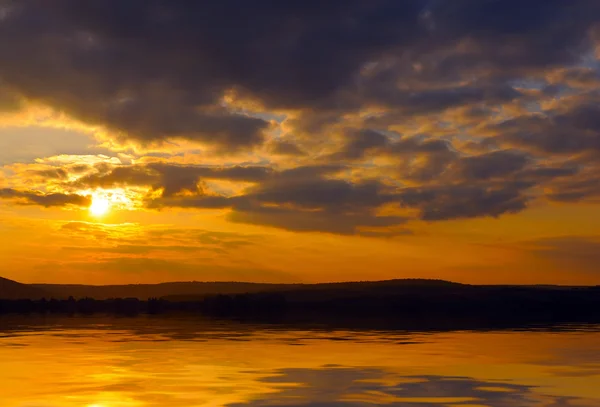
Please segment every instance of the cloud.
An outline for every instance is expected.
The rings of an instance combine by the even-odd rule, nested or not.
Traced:
[[[126,132],[119,135],[121,139],[132,139],[144,143],[159,142],[168,139],[184,139],[202,142],[215,145],[220,149],[228,150],[245,148],[249,149],[262,143],[264,138],[264,132],[270,124],[261,119],[231,113],[224,111],[217,113],[211,112],[199,113],[192,109],[187,114],[182,112],[183,108],[174,112],[148,112],[145,106],[119,106],[115,114],[108,115],[101,123],[106,123],[118,130],[122,130]],[[145,104],[147,101],[135,101],[139,104]],[[135,102],[123,102],[123,104],[130,105]],[[148,113],[152,115],[152,119],[147,118]]]
[[[306,209],[349,210],[367,206],[372,207],[380,205],[385,201],[380,198],[383,194],[383,185],[376,182],[353,183],[345,180],[314,177],[309,178],[297,177],[289,172],[282,172],[271,179],[248,189],[244,196],[248,199],[270,204],[285,205],[292,205]]]
[[[383,236],[406,235],[407,231],[403,229],[398,229],[397,226],[403,226],[409,219],[401,216],[375,216],[370,213],[334,213],[325,211],[313,212],[305,212],[291,209],[265,206],[256,206],[254,207],[237,207],[227,216],[231,222],[267,226],[299,232],[321,232],[348,235]]]
[[[272,166],[221,166],[183,165],[160,162],[126,165],[110,164],[84,168],[84,173],[70,172],[70,167],[47,167],[33,172],[51,182],[55,188],[71,191],[95,189],[135,188],[136,200],[149,209],[181,208],[186,209],[218,209],[227,211],[227,219],[233,222],[270,226],[295,231],[318,231],[342,234],[388,235],[395,232],[406,233],[404,226],[412,220],[438,221],[489,216],[494,217],[523,211],[535,200],[545,196],[554,200],[576,199],[574,177],[581,171],[576,162],[545,163],[532,154],[517,150],[498,150],[471,155],[456,150],[449,142],[423,136],[407,137],[396,135],[387,136],[375,131],[348,132],[348,142],[332,156],[344,156],[348,164],[334,164],[341,161],[327,155],[321,164],[279,169]],[[355,165],[360,156],[388,157],[392,163],[385,172],[370,176]],[[220,188],[218,182],[232,183],[232,188]]]
[[[475,184],[438,185],[400,188],[387,186],[376,181],[353,183],[345,180],[326,178],[325,174],[334,169],[326,167],[306,167],[275,173],[268,179],[249,188],[241,195],[231,197],[198,195],[155,200],[149,203],[151,207],[213,208],[229,208],[233,210],[229,218],[237,222],[262,224],[300,231],[311,231],[318,230],[342,234],[358,233],[361,228],[398,226],[410,219],[405,215],[382,216],[377,213],[385,204],[394,204],[419,211],[419,218],[426,220],[441,220],[487,216],[497,216],[507,213],[515,213],[525,209],[530,198],[526,191],[533,186],[532,182],[521,181]]]
[[[376,209],[391,199],[385,195],[384,186],[376,182],[368,182],[357,184],[345,180],[325,178],[339,172],[344,167],[334,166],[308,166],[270,173],[269,176],[243,191],[240,195],[230,196],[208,195],[200,192],[194,196],[165,196],[149,201],[148,206],[157,208],[170,207],[207,209],[226,208],[232,209],[229,219],[236,222],[260,224],[298,231],[320,231],[345,234],[353,234],[361,227],[378,227],[402,224],[407,220],[401,216],[377,216]]]
[[[520,182],[513,183],[480,185],[463,184],[452,186],[437,186],[422,188],[409,188],[401,192],[399,197],[402,205],[419,209],[421,219],[430,221],[489,216],[496,217],[506,213],[516,213],[525,209],[530,198],[524,193],[531,184]]]
[[[20,191],[9,188],[2,188],[0,191],[0,199],[5,199],[16,200],[18,203],[28,205],[37,205],[47,207],[59,207],[71,205],[76,206],[90,206],[91,200],[89,197],[76,194],[50,193],[44,194],[34,191]]]
[[[577,180],[569,180],[565,182],[555,184],[548,194],[548,198],[551,200],[561,202],[575,202],[587,200],[595,200],[597,201],[600,196],[600,176],[597,174],[591,177],[583,177]]]
[[[428,182],[440,176],[459,156],[458,152],[454,149],[451,142],[421,134],[413,136],[406,136],[398,134],[393,138],[372,129],[363,129],[356,131],[346,131],[345,137],[346,141],[337,152],[325,157],[326,160],[335,162],[340,161],[363,161],[375,158],[385,158],[394,162],[397,166],[396,176],[401,179],[419,182]]]
[[[464,157],[457,162],[457,170],[462,177],[469,180],[478,180],[494,178],[502,178],[514,174],[520,170],[524,169],[532,158],[520,151],[514,151],[500,150],[479,155]]]
[[[438,77],[447,79],[486,74],[519,76],[534,70],[573,63],[585,49],[589,29],[600,20],[598,3],[584,0],[567,2],[534,0],[526,9],[517,1],[402,1],[382,0],[367,4],[361,1],[331,1],[315,10],[313,5],[297,1],[277,5],[265,0],[249,4],[235,0],[210,5],[162,0],[149,3],[138,1],[126,5],[117,0],[82,2],[66,0],[50,5],[40,0],[28,0],[12,4],[1,26],[0,56],[5,62],[0,70],[1,78],[24,97],[42,101],[87,122],[106,125],[125,137],[147,142],[173,138],[184,138],[216,144],[222,148],[249,148],[261,142],[267,121],[226,109],[220,101],[231,90],[260,101],[266,107],[280,109],[358,107],[369,101],[390,106],[400,103],[413,112],[425,112],[477,101],[514,98],[517,93],[505,84],[430,90],[414,93],[391,89],[383,96],[376,87],[390,70],[378,68],[375,80],[359,80],[365,66],[406,54],[392,79],[408,75],[410,79]]]
[[[363,132],[358,137],[375,135],[375,143],[370,144],[358,139],[369,151],[374,144],[381,154],[400,159],[394,172],[413,181],[417,185],[406,185],[398,179],[387,182],[379,177],[348,176],[355,168],[349,165],[327,164],[302,166],[286,169],[277,169],[265,166],[209,166],[168,164],[163,162],[103,167],[92,173],[85,173],[74,180],[64,180],[63,171],[42,170],[38,175],[44,174],[66,189],[83,189],[140,187],[139,198],[148,209],[180,208],[185,209],[227,209],[229,221],[276,227],[296,231],[319,231],[343,234],[389,234],[391,229],[406,233],[399,227],[414,219],[434,221],[502,215],[519,212],[527,208],[530,202],[544,195],[538,187],[546,186],[549,199],[557,199],[558,190],[566,191],[560,182],[569,182],[579,169],[569,163],[558,165],[542,164],[529,154],[515,150],[501,150],[475,155],[462,155],[452,149],[448,143],[420,138],[401,138],[394,142],[375,132],[371,134]],[[237,186],[230,190],[221,190],[211,181],[227,181]],[[348,150],[354,158],[360,147],[354,138]],[[416,163],[406,164],[414,156],[426,157]],[[149,192],[157,192],[144,195],[144,188]]]
[[[172,196],[185,191],[196,193],[201,191],[200,183],[204,180],[226,180],[238,182],[256,182],[267,178],[272,170],[268,167],[258,166],[209,167],[205,166],[182,165],[162,163],[151,163],[142,165],[119,166],[103,171],[96,172],[79,178],[73,184],[79,187],[92,188],[111,188],[121,186],[149,186],[156,190],[161,190],[164,197]]]
[[[598,87],[600,84],[600,73],[595,69],[588,67],[572,67],[559,70],[550,76],[549,78],[551,82],[559,86],[581,87],[583,88]]]
[[[392,86],[386,87],[367,97],[372,99],[372,103],[385,106],[393,110],[391,117],[405,115],[415,116],[439,113],[452,108],[468,106],[475,106],[483,103],[491,105],[495,105],[507,103],[522,96],[518,91],[507,85],[491,86],[484,83],[465,86],[432,90],[407,90],[403,91],[396,89]]]
[[[597,158],[600,147],[599,73],[595,52],[600,21],[600,4],[593,0],[530,0],[525,7],[517,0],[376,0],[332,0],[318,6],[302,1],[275,2],[227,0],[214,4],[168,1],[62,0],[49,4],[41,0],[25,0],[9,4],[0,25],[1,82],[0,106],[19,107],[13,100],[46,105],[62,115],[92,125],[110,146],[134,142],[126,158],[107,160],[76,169],[72,161],[40,159],[30,173],[14,166],[6,170],[7,180],[34,174],[25,192],[4,192],[11,199],[43,205],[75,198],[77,191],[131,187],[134,195],[149,208],[225,209],[231,221],[301,230],[350,234],[397,228],[414,219],[433,221],[503,215],[523,211],[535,200],[579,201],[599,196]],[[45,195],[44,180],[63,194]],[[77,155],[80,145],[61,133],[75,149],[66,151]]]
[[[597,153],[600,149],[600,109],[597,104],[597,98],[590,98],[590,100],[580,101],[567,107],[567,110],[557,109],[541,114],[532,114],[518,117],[490,126],[488,130],[494,131],[499,142],[509,144],[519,148],[525,148],[540,153],[563,155],[578,153],[592,152]]]
[[[291,156],[305,156],[306,154],[298,145],[288,140],[272,140],[269,144],[269,150],[272,154],[276,155]]]
[[[346,133],[346,142],[342,149],[328,158],[332,160],[353,160],[363,158],[369,151],[380,151],[391,144],[388,137],[376,131],[369,129],[361,129],[359,130],[352,130]]]

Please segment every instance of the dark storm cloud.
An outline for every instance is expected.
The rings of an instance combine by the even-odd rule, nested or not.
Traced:
[[[261,100],[269,108],[330,108],[347,104],[359,106],[378,92],[374,89],[356,88],[357,79],[365,65],[390,57],[408,56],[400,71],[419,63],[419,76],[462,77],[484,70],[515,76],[533,69],[541,69],[575,62],[583,52],[589,30],[599,19],[600,4],[592,0],[531,0],[526,3],[514,0],[377,1],[335,0],[324,3],[227,0],[215,3],[162,0],[151,1],[89,0],[26,0],[7,4],[7,11],[0,24],[0,77],[25,96],[45,102],[86,121],[105,124],[136,140],[153,141],[176,137],[212,142],[224,148],[250,147],[261,142],[266,121],[230,112],[218,104],[225,90],[233,89]],[[394,99],[416,111],[428,111],[476,101],[512,99],[517,93],[504,83],[494,88],[483,86],[375,96],[375,102],[394,105]],[[447,51],[466,41],[470,46],[457,51]]]
[[[149,112],[146,106],[125,106],[131,102],[124,102],[122,106],[117,107],[115,113],[104,118],[102,122],[110,124],[118,129],[125,129],[128,133],[126,137],[132,138],[143,142],[161,141],[167,138],[179,138],[216,144],[218,147],[234,149],[243,148],[249,148],[262,142],[264,137],[262,131],[268,127],[268,123],[261,119],[228,113],[224,111],[217,114],[211,113],[202,113],[191,110],[186,114],[181,108],[176,111],[166,112],[162,109],[158,112]],[[140,105],[144,105],[147,101],[137,101]],[[151,119],[147,118],[148,113],[152,115]]]
[[[575,200],[590,196],[594,175],[580,175],[581,168],[595,160],[600,149],[600,112],[594,91],[577,102],[544,110],[541,104],[574,91],[566,87],[595,84],[598,69],[579,66],[593,48],[591,32],[600,21],[600,2],[593,0],[419,0],[243,1],[197,2],[178,0],[24,0],[6,3],[0,22],[0,80],[11,93],[0,93],[0,108],[22,97],[47,104],[85,122],[110,128],[114,138],[150,143],[179,138],[207,143],[224,152],[251,151],[266,141],[266,133],[281,123],[279,138],[270,140],[262,151],[308,161],[305,166],[283,171],[265,166],[212,167],[156,163],[140,165],[97,167],[65,187],[96,188],[139,186],[162,192],[160,197],[146,202],[150,208],[229,208],[232,221],[270,225],[295,230],[319,230],[337,233],[359,233],[360,229],[396,226],[406,221],[406,216],[381,216],[384,206],[402,206],[422,220],[438,220],[492,216],[522,211],[546,183],[559,182],[551,188],[553,199]],[[384,157],[394,173],[383,179],[360,179],[366,160]],[[251,183],[236,196],[224,196],[208,189],[205,179]],[[33,193],[3,193],[30,202],[58,202],[60,197]],[[474,155],[456,148],[471,143],[478,132],[489,138]],[[37,174],[52,180],[65,178],[59,169]],[[335,152],[334,140],[339,134],[345,138]],[[240,106],[257,106],[258,113],[249,112]],[[573,154],[587,157],[565,163]],[[313,148],[323,155],[312,161]],[[452,113],[466,120],[452,122]],[[245,97],[243,105],[230,102]]]
[[[2,188],[0,191],[0,199],[10,199],[17,200],[17,202],[28,205],[37,205],[47,207],[60,207],[69,205],[80,206],[89,206],[91,202],[90,197],[73,194],[54,193],[44,194],[33,191],[21,191],[9,188]]]
[[[517,173],[515,175],[521,179],[535,179],[540,183],[546,180],[572,176],[580,172],[580,167],[570,163],[552,166],[539,166],[526,169]]]
[[[494,105],[509,102],[522,96],[519,92],[506,84],[493,86],[484,84],[478,85],[463,86],[446,89],[411,91],[398,91],[393,84],[389,84],[383,89],[374,89],[372,94],[366,96],[366,100],[370,99],[374,104],[382,104],[394,110],[392,116],[403,115],[416,116],[437,113],[451,108],[475,105],[483,103]]]
[[[145,141],[152,141],[175,137],[212,142],[222,147],[249,147],[262,141],[261,133],[268,125],[264,120],[229,112],[218,103],[226,90],[235,89],[259,98],[269,105],[280,107],[308,106],[327,97],[348,83],[365,62],[410,40],[418,28],[416,18],[424,2],[416,1],[371,4],[355,1],[333,1],[318,5],[301,2],[258,1],[251,4],[233,0],[210,4],[180,1],[57,1],[51,2],[32,0],[9,4],[7,15],[0,24],[0,56],[5,62],[0,69],[0,76],[29,98],[43,101],[85,121],[104,124],[123,132],[123,136]]]
[[[551,77],[554,83],[577,87],[585,87],[596,86],[600,84],[600,73],[593,68],[585,67],[572,67],[574,68],[565,69],[557,73],[555,76]]]
[[[451,38],[468,38],[474,41],[475,47],[462,54],[456,54],[444,63],[447,69],[454,68],[462,68],[487,67],[506,74],[526,72],[531,69],[567,64],[577,59],[585,49],[590,27],[599,20],[600,4],[593,0],[577,0],[573,1],[553,0],[536,0],[524,2],[517,0],[494,0],[488,1],[466,0],[435,2],[430,19],[433,33]]]
[[[461,176],[467,179],[477,180],[502,177],[510,175],[524,168],[530,162],[531,157],[524,153],[519,151],[513,151],[501,150],[475,156],[464,157],[457,162],[457,169]]]
[[[377,216],[376,209],[388,201],[393,200],[393,196],[387,196],[386,187],[375,181],[371,182],[355,183],[330,177],[345,169],[343,166],[324,166],[308,166],[270,173],[268,177],[248,188],[240,195],[226,197],[211,195],[200,192],[193,196],[165,196],[148,202],[149,208],[175,207],[193,209],[220,209],[227,208],[232,210],[228,217],[232,221],[236,222],[272,226],[297,231],[319,231],[343,234],[354,234],[362,227],[386,227],[405,223],[407,218],[399,216]]]
[[[285,170],[277,170],[266,167],[216,167],[182,166],[161,163],[116,167],[106,172],[81,177],[74,185],[85,188],[124,186],[140,186],[163,192],[157,197],[148,197],[144,203],[148,208],[229,209],[228,219],[236,222],[266,225],[299,231],[320,231],[345,234],[360,233],[362,229],[396,227],[412,219],[435,221],[491,216],[495,217],[524,210],[532,200],[540,195],[535,188],[549,184],[553,187],[547,192],[549,199],[568,200],[570,195],[577,192],[566,189],[561,183],[578,173],[580,168],[569,163],[558,165],[539,164],[529,155],[518,151],[506,150],[471,156],[455,156],[450,162],[441,166],[442,177],[418,186],[389,185],[375,179],[368,179],[351,181],[342,177],[351,167],[336,165],[303,166]],[[205,186],[204,181],[211,179],[250,183],[236,195],[222,195]],[[410,213],[381,215],[381,209],[387,205],[410,209]],[[405,146],[436,153],[441,147],[436,144],[423,149],[423,144],[410,141]],[[421,171],[433,171],[428,167]]]
[[[293,231],[308,232],[313,231],[340,234],[362,234],[360,228],[382,228],[401,225],[407,222],[409,218],[401,216],[376,216],[375,207],[366,205],[364,206],[341,199],[336,200],[340,208],[322,198],[314,197],[295,202],[290,197],[282,198],[268,198],[263,201],[254,196],[243,196],[227,197],[219,196],[199,195],[194,197],[161,198],[149,202],[148,207],[153,208],[174,207],[192,209],[232,209],[226,218],[234,222],[275,227]],[[363,200],[375,201],[385,200],[380,197],[373,195],[365,195]],[[274,204],[274,200],[287,202],[280,205]],[[376,231],[370,234],[377,235]]]
[[[347,141],[341,150],[329,157],[332,160],[350,160],[363,158],[369,150],[377,152],[390,144],[390,141],[388,137],[376,131],[368,129],[362,129],[364,130],[349,131],[346,137]]]
[[[598,105],[599,97],[595,96],[571,106],[565,111],[550,111],[543,114],[534,114],[517,117],[489,127],[488,129],[497,134],[497,141],[518,147],[531,149],[541,153],[563,155],[591,152],[597,154],[600,150],[600,109]]]
[[[447,157],[456,156],[456,152],[449,141],[429,137],[422,135],[406,137],[396,133],[397,139],[394,140],[378,131],[371,129],[364,129],[360,130],[348,130],[345,135],[346,141],[340,150],[327,158],[334,161],[339,160],[354,160],[363,158],[368,155],[383,155],[401,157],[408,157],[420,154],[442,155]]]
[[[591,169],[583,172],[574,178],[567,178],[555,183],[547,195],[550,200],[562,202],[573,202],[595,200],[597,201],[600,196],[600,169],[596,167],[592,167]]]
[[[421,219],[430,221],[491,216],[495,217],[508,213],[516,213],[525,209],[530,198],[524,193],[532,184],[515,182],[497,185],[491,184],[478,185],[466,184],[447,186],[437,186],[421,188],[408,188],[401,192],[399,197],[402,205],[419,210]]]
[[[417,153],[421,153],[436,154],[440,153],[444,155],[454,155],[455,152],[450,142],[442,139],[435,139],[423,136],[415,136],[408,138],[403,138],[389,145],[389,153],[399,155],[411,155]]]
[[[383,156],[399,158],[405,160],[405,164],[400,164],[402,177],[427,183],[442,181],[453,183],[460,181],[480,181],[490,179],[511,180],[517,177],[531,179],[538,183],[544,180],[576,174],[579,170],[576,164],[552,165],[540,164],[538,158],[529,153],[516,149],[491,151],[475,155],[467,155],[454,148],[450,141],[425,136],[401,137],[395,141],[374,130],[362,130],[348,133],[347,140],[340,151],[327,158],[335,160],[354,160],[372,156]],[[420,164],[416,165],[411,161],[415,158],[420,158]]]
[[[213,167],[189,166],[161,163],[152,163],[145,165],[136,165],[115,167],[106,171],[102,171],[84,176],[75,181],[74,185],[81,187],[100,187],[109,188],[117,186],[149,186],[157,190],[162,188],[164,197],[174,195],[185,190],[197,193],[199,183],[204,179],[216,179],[243,182],[255,182],[265,179],[271,171],[268,167],[244,167],[240,166],[224,167]]]
[[[224,179],[233,181],[254,182],[266,179],[272,171],[270,168],[261,166],[242,166],[220,167],[181,166],[162,163],[147,164],[149,168],[156,171],[168,178],[170,177],[175,178],[181,174],[187,172],[195,173],[197,176],[214,179]]]
[[[419,219],[433,221],[490,216],[496,217],[508,213],[516,213],[524,209],[532,198],[528,192],[539,181],[532,176],[527,181],[498,181],[458,183],[450,185],[435,184],[430,186],[398,188],[387,186],[377,181],[353,182],[328,177],[327,172],[333,170],[325,167],[308,167],[274,173],[265,180],[247,189],[240,195],[229,197],[208,195],[200,193],[195,196],[162,197],[147,203],[152,208],[171,207],[209,209],[232,209],[228,219],[238,222],[268,225],[298,231],[310,231],[317,230],[341,234],[360,233],[360,228],[381,228],[401,225],[414,216],[380,216],[377,211],[386,204],[398,205],[416,211]]]
[[[273,140],[269,145],[269,152],[275,155],[294,156],[305,156],[306,154],[298,145],[290,141],[286,140]]]
[[[375,130],[368,129],[357,131],[348,131],[346,135],[346,141],[339,151],[326,157],[327,160],[359,161],[366,158],[385,157],[397,163],[397,175],[401,180],[422,183],[429,183],[439,181],[443,174],[449,170],[460,158],[460,153],[453,147],[451,142],[447,140],[421,135],[407,137],[396,133],[393,139]]]
[[[247,190],[245,196],[250,200],[281,205],[291,205],[309,209],[332,209],[339,210],[364,207],[377,207],[386,201],[382,199],[383,187],[377,182],[353,183],[345,180],[320,178],[296,179],[280,174],[279,176],[267,181]]]
[[[241,223],[268,226],[301,232],[324,232],[347,235],[356,234],[366,234],[360,228],[382,228],[404,224],[409,219],[401,216],[375,216],[370,213],[351,213],[324,211],[315,212],[294,210],[281,207],[257,206],[236,208],[227,216],[230,221]],[[379,234],[373,232],[369,234],[374,236]],[[400,234],[407,234],[403,229]],[[393,235],[394,231],[388,234]]]
[[[89,174],[78,179],[75,184],[82,187],[100,187],[109,188],[117,186],[141,186],[150,185],[158,180],[158,175],[145,166],[124,166],[122,167],[116,167],[103,172],[102,169],[96,173]]]
[[[436,153],[452,151],[447,144],[410,139],[384,143],[377,141],[375,145],[383,145],[387,154],[411,155],[417,152],[433,158],[418,169],[423,173],[437,171],[442,175],[419,186],[404,186],[400,184],[386,184],[377,179],[349,180],[343,177],[352,167],[329,164],[297,167],[285,170],[277,170],[267,167],[219,167],[189,166],[159,163],[115,167],[98,173],[85,175],[67,185],[85,188],[128,186],[138,186],[161,192],[160,196],[146,197],[145,204],[148,208],[229,209],[228,219],[235,222],[266,225],[297,231],[320,231],[345,234],[362,233],[380,233],[370,229],[395,228],[412,219],[435,221],[491,216],[495,217],[524,210],[532,199],[538,197],[537,187],[578,174],[579,168],[570,163],[559,165],[540,164],[529,154],[512,150],[497,151],[471,156],[450,155],[449,161],[435,161]],[[236,195],[222,195],[206,186],[205,180],[222,180],[249,183]],[[548,198],[556,200],[568,200],[573,192],[559,182],[548,191]],[[383,215],[380,210],[387,205],[409,209],[410,213],[399,212]]]
[[[461,153],[454,149],[450,144],[439,140],[416,143],[411,142],[405,144],[401,151],[410,158],[416,153],[420,158],[419,164],[401,164],[401,176],[408,180],[417,181],[422,185],[418,188],[436,187],[440,186],[461,189],[463,184],[473,187],[481,186],[519,185],[521,189],[533,187],[546,183],[559,178],[572,176],[578,173],[581,168],[576,162],[556,163],[547,163],[542,159],[528,153],[518,150],[498,150],[472,155]]]

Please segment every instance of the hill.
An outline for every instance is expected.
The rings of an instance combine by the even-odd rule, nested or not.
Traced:
[[[82,315],[101,314],[127,315],[173,313],[187,313],[226,319],[293,324],[342,324],[349,327],[363,326],[375,322],[404,329],[410,326],[427,326],[431,329],[479,326],[517,326],[532,324],[596,323],[600,321],[600,286],[592,287],[477,285],[458,284],[439,280],[390,280],[386,281],[315,284],[258,284],[234,282],[199,282],[120,286],[38,285],[33,289],[43,288],[55,290],[48,301],[15,301],[0,298],[0,314],[23,314],[40,313]],[[14,292],[24,285],[10,282]],[[175,295],[160,295],[173,292],[184,293]],[[40,292],[36,291],[35,296],[39,298]]]
[[[120,285],[105,285],[101,286],[87,285],[35,284],[31,286],[50,293],[52,297],[59,299],[71,296],[78,298],[90,297],[99,300],[114,298],[136,298],[140,299],[155,298],[165,298],[172,301],[183,301],[196,300],[212,294],[241,294],[245,293],[314,291],[318,297],[343,295],[363,293],[365,291],[387,292],[394,291],[403,287],[441,287],[446,288],[464,285],[438,280],[403,279],[368,282],[356,282],[305,284],[282,284],[235,282],[178,282],[154,284]]]
[[[13,300],[20,299],[40,299],[45,297],[49,298],[50,294],[44,290],[37,287],[16,282],[12,280],[7,279],[0,277],[0,299],[9,299]]]
[[[226,292],[222,291],[208,291],[202,294],[190,295],[172,295],[161,297],[170,301],[191,301],[200,300],[208,294],[221,294],[262,293],[279,293],[292,300],[310,298],[311,301],[319,301],[361,296],[382,296],[407,292],[425,291],[434,293],[442,291],[446,292],[471,286],[467,285],[440,280],[412,279],[397,279],[393,280],[325,283],[303,284],[258,284],[253,286],[251,290]],[[239,288],[235,285],[242,283],[229,283],[231,288]]]
[[[83,298],[87,297],[99,300],[114,298],[136,298],[140,299],[155,298],[161,298],[169,296],[202,296],[219,293],[228,294],[250,293],[277,289],[281,285],[273,284],[234,282],[174,282],[170,283],[119,285],[86,285],[52,284],[35,284],[31,286],[51,293],[53,297],[58,299],[70,297]]]

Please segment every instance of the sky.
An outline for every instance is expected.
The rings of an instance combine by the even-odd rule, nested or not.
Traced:
[[[169,0],[0,0],[0,276],[23,282],[108,284],[188,281],[316,282],[402,278],[432,278],[477,284],[600,284],[600,2],[593,0],[419,0],[242,1],[196,2]]]

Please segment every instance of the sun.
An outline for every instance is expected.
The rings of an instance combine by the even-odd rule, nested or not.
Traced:
[[[94,216],[103,216],[109,211],[110,207],[110,203],[108,199],[101,197],[96,196],[92,198],[92,202],[89,208],[90,213]]]

